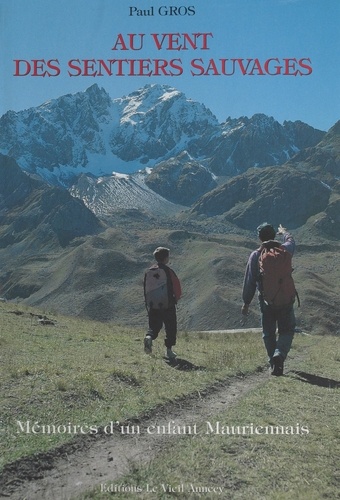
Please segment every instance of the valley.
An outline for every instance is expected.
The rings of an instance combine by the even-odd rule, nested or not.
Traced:
[[[249,253],[259,245],[255,229],[263,221],[287,227],[296,237],[297,250],[294,260],[294,275],[302,304],[297,310],[298,326],[310,332],[338,334],[339,312],[340,158],[339,121],[327,132],[317,130],[301,122],[279,124],[274,118],[259,114],[252,117],[228,118],[221,124],[202,103],[195,102],[174,88],[164,85],[147,85],[127,96],[113,100],[105,90],[93,85],[84,92],[65,96],[19,113],[9,112],[1,117],[0,152],[0,278],[2,299],[25,304],[68,315],[144,328],[146,320],[142,289],[144,271],[152,262],[153,249],[160,245],[171,248],[171,264],[181,279],[184,293],[178,308],[179,325],[182,330],[212,330],[259,326],[259,313],[255,299],[246,322],[240,313],[243,276]]]

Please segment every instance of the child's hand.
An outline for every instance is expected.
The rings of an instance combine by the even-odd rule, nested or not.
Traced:
[[[242,309],[241,307],[241,311],[242,315],[247,316],[248,316],[249,312],[249,304],[243,304]]]
[[[283,234],[287,232],[287,229],[285,228],[280,224],[278,228],[277,234]]]

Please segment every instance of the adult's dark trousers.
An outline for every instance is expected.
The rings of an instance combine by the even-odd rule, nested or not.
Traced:
[[[157,338],[159,333],[164,325],[165,331],[165,347],[170,348],[176,344],[177,328],[177,322],[176,307],[174,306],[168,309],[150,309],[148,313],[149,319],[149,326],[148,335],[150,335],[153,340]]]
[[[262,315],[263,340],[270,360],[275,356],[280,355],[285,360],[290,350],[294,336],[296,323],[293,305],[280,309],[274,309],[260,300],[260,304]],[[276,336],[276,328],[277,330],[278,336]]]

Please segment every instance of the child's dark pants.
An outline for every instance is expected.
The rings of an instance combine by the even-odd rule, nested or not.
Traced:
[[[160,309],[150,309],[148,314],[149,316],[149,328],[148,333],[152,338],[153,340],[157,338],[160,331],[164,323],[166,337],[165,338],[165,347],[170,348],[176,344],[177,326],[176,306],[170,307],[172,308],[162,310]]]

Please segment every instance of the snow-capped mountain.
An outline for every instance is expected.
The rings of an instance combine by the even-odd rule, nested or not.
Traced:
[[[217,119],[204,105],[187,99],[185,95],[173,88],[162,85],[148,85],[124,98],[114,100],[114,108],[118,111],[119,123],[112,132],[110,141],[111,149],[117,156],[127,162],[138,160],[143,164],[150,165],[150,160],[161,160],[173,156],[182,151],[191,143],[199,141],[204,133],[208,131],[212,133],[218,125]]]
[[[218,126],[218,122],[211,112],[202,105],[188,100],[183,94],[168,86],[149,85],[140,90],[120,99],[112,100],[104,89],[101,89],[95,84],[84,92],[64,96],[45,103],[37,108],[33,108],[17,113],[10,111],[0,118],[0,149],[2,153],[15,158],[19,165],[25,170],[36,173],[51,183],[63,182],[82,173],[90,173],[98,177],[116,171],[126,173],[133,172],[182,150],[192,140],[197,138],[205,129]]]
[[[218,175],[227,175],[232,176],[244,172],[252,167],[276,166],[286,162],[302,149],[315,145],[322,140],[325,133],[310,126],[300,121],[279,123],[273,117],[269,117],[263,114],[256,114],[251,118],[243,117],[236,119],[228,118],[219,128],[218,133],[208,139],[204,149],[207,160],[207,165],[211,171]]]
[[[31,108],[18,113],[10,111],[1,117],[1,143],[0,147],[3,153],[15,158],[20,166],[25,170],[40,174],[43,178],[51,180],[55,177],[60,180],[68,174],[67,168],[75,174],[89,164],[89,157],[97,156],[104,160],[107,152],[106,136],[107,126],[111,123],[112,117],[110,113],[112,102],[106,92],[96,87],[92,87],[85,92],[72,95],[67,95],[55,100],[49,101],[36,108]]]
[[[220,124],[212,112],[203,105],[190,99],[174,88],[164,85],[148,85],[124,97],[112,99],[105,90],[95,84],[85,91],[51,100],[38,107],[18,112],[9,111],[0,118],[0,152],[15,159],[22,169],[38,175],[52,184],[68,184],[80,174],[88,173],[98,177],[114,172],[131,173],[146,167],[152,167],[185,151],[213,174],[230,176],[244,171],[253,166],[277,165],[286,161],[302,148],[314,146],[322,139],[324,133],[300,122],[280,124],[272,118],[262,115],[256,115],[251,118],[228,119],[225,123]]]

